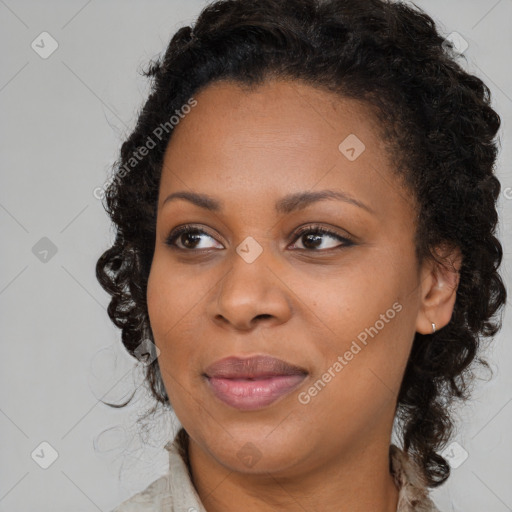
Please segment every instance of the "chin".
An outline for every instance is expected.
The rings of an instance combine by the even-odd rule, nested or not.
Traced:
[[[297,440],[292,432],[280,432],[275,430],[280,421],[278,420],[266,428],[262,428],[261,424],[249,427],[245,426],[238,431],[227,428],[228,433],[221,439],[217,436],[207,437],[208,451],[224,466],[232,471],[248,474],[280,473],[296,465],[299,458],[299,446],[305,447],[303,435],[297,432]]]

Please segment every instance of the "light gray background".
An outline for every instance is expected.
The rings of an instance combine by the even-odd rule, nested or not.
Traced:
[[[114,238],[109,221],[93,191],[104,184],[122,141],[132,128],[147,91],[147,83],[136,73],[140,66],[165,49],[172,34],[181,26],[192,22],[206,2],[199,0],[104,1],[94,0],[53,1],[0,0],[0,40],[3,63],[0,69],[1,151],[0,223],[2,231],[2,262],[0,274],[1,335],[2,339],[0,410],[0,512],[108,511],[167,471],[167,453],[161,449],[176,427],[172,417],[162,417],[154,427],[149,423],[145,443],[140,439],[135,421],[151,403],[143,393],[132,406],[117,411],[101,404],[97,398],[117,401],[142,384],[142,373],[132,370],[134,360],[123,351],[119,331],[111,324],[106,312],[109,298],[96,281],[93,265]],[[512,511],[512,390],[511,323],[509,313],[488,357],[495,372],[494,380],[477,382],[472,403],[460,411],[461,427],[456,434],[453,462],[456,466],[467,451],[468,457],[433,495],[441,511],[499,512]],[[500,202],[502,238],[506,255],[502,273],[509,287],[512,203],[510,124],[512,116],[512,79],[510,56],[512,49],[512,0],[424,0],[416,2],[438,21],[445,36],[457,30],[469,43],[466,68],[482,77],[492,90],[495,107],[503,119],[499,172],[504,190]],[[43,30],[49,32],[60,46],[48,59],[42,59],[30,46]],[[49,238],[58,251],[43,263],[32,250],[43,236]],[[37,447],[45,440],[58,452],[58,459],[46,470],[35,463],[50,459],[51,449]]]

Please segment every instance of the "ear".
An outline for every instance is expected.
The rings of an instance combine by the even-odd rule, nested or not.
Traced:
[[[459,248],[442,245],[435,248],[436,259],[430,258],[424,262],[421,269],[420,298],[421,302],[416,323],[416,332],[423,334],[430,334],[434,331],[431,324],[435,323],[436,332],[448,324],[452,316],[460,275],[460,270],[462,262],[462,256]]]

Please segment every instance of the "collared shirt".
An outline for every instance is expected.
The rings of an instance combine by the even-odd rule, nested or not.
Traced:
[[[169,454],[169,469],[166,474],[153,482],[145,489],[122,503],[110,512],[207,512],[203,505],[191,479],[188,467],[187,444],[187,434],[182,427],[176,435],[173,441],[166,444],[165,448]],[[428,495],[428,490],[421,470],[409,456],[395,445],[391,443],[389,452],[390,456],[390,470],[399,492],[397,512],[440,512]]]

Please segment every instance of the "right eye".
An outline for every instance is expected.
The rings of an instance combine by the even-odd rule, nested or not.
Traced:
[[[197,245],[201,240],[202,236],[205,235],[213,239],[213,237],[205,231],[196,227],[189,225],[185,225],[179,227],[172,231],[166,239],[165,243],[172,248],[187,251],[207,249],[211,249],[211,247],[198,247]],[[181,246],[175,242],[181,242],[182,246]]]

